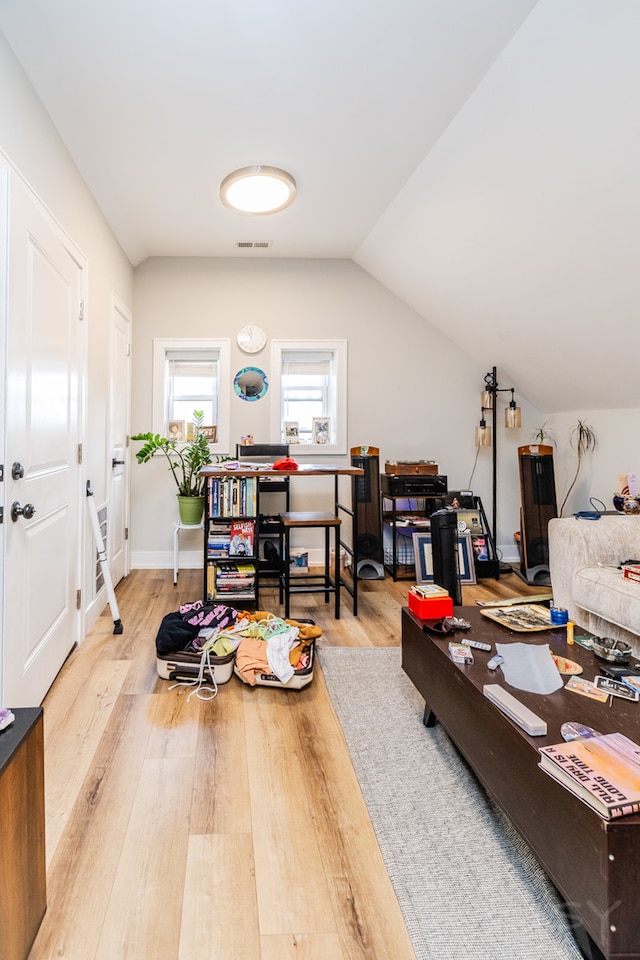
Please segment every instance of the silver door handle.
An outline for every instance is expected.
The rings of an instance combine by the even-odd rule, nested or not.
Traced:
[[[11,518],[14,523],[18,520],[19,516],[23,516],[27,520],[31,519],[36,514],[36,509],[34,505],[29,503],[27,503],[23,508],[17,500],[12,504],[11,511]]]

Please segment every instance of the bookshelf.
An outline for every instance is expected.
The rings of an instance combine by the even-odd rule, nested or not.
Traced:
[[[205,554],[205,600],[217,600],[230,606],[257,606],[259,588],[258,551],[258,490],[259,482],[257,476],[230,475],[208,477],[206,485],[204,550]]]

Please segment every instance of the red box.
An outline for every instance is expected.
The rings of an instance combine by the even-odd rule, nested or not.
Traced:
[[[453,615],[453,601],[450,596],[427,598],[420,598],[410,590],[408,593],[408,602],[410,610],[421,619],[426,620],[430,620]]]
[[[636,565],[631,565],[623,567],[623,578],[630,580],[640,582],[640,566]]]

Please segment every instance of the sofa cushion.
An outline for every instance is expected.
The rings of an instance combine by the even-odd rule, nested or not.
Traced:
[[[581,608],[633,633],[640,633],[640,583],[625,579],[622,570],[610,567],[598,566],[580,568],[574,572],[572,589],[574,602]]]

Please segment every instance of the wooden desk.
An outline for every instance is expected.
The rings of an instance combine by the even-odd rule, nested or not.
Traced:
[[[500,672],[492,673],[485,668],[491,654],[474,651],[474,665],[454,665],[448,654],[449,636],[440,638],[425,633],[421,621],[405,607],[402,612],[402,661],[404,669],[426,701],[425,724],[430,727],[437,718],[483,784],[521,834],[564,899],[572,927],[585,957],[597,960],[603,955],[609,960],[640,960],[640,915],[636,906],[640,884],[640,814],[607,821],[538,768],[538,747],[563,741],[559,728],[564,721],[576,720],[606,733],[620,731],[640,744],[640,705],[614,699],[611,707],[561,689],[545,697],[509,688]],[[515,642],[548,643],[552,652],[572,658],[583,666],[585,679],[592,679],[599,671],[600,661],[577,644],[567,648],[564,630],[528,634],[514,633],[483,617],[477,607],[464,607],[458,612],[473,624],[468,638],[494,644]],[[547,736],[530,737],[483,696],[482,687],[488,683],[499,683],[549,724]]]
[[[357,513],[354,508],[355,498],[355,478],[364,475],[364,468],[331,464],[300,464],[297,470],[275,470],[269,465],[240,466],[232,469],[227,469],[221,464],[204,467],[200,473],[207,478],[237,476],[276,480],[285,478],[316,477],[325,476],[334,478],[334,508],[336,516],[342,513],[351,518],[351,541],[350,545],[340,536],[337,547],[339,553],[340,546],[352,557],[352,574],[350,582],[341,575],[340,586],[344,587],[353,599],[353,614],[357,617],[357,546],[358,540]],[[340,499],[339,480],[344,476],[352,478],[350,500],[347,504]],[[205,564],[205,597],[206,595],[206,562]]]
[[[14,709],[15,722],[0,733],[0,957],[4,960],[26,960],[46,909],[46,884],[43,751],[43,712],[41,708]]]

